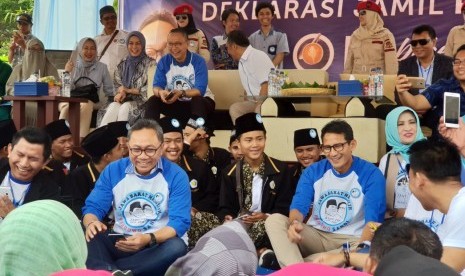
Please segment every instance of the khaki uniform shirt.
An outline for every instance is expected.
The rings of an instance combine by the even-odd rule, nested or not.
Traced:
[[[465,25],[460,25],[452,28],[449,33],[447,39],[446,44],[444,50],[444,54],[448,56],[453,57],[457,50],[461,45],[465,44]]]
[[[353,74],[369,74],[371,68],[380,67],[383,71],[384,74],[397,74],[398,70],[398,61],[396,55],[396,46],[394,37],[391,32],[386,30],[380,37],[378,34],[377,38],[370,38],[361,40],[352,35],[349,46],[347,57],[344,68],[344,73]]]
[[[203,57],[207,63],[210,59],[210,55],[205,34],[200,30],[197,31],[197,32],[188,36],[188,50],[192,52],[196,53]]]

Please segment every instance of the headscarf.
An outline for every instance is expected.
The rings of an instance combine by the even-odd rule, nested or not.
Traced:
[[[184,27],[180,28],[184,30],[188,35],[194,34],[194,33],[198,32],[198,30],[194,21],[192,14],[186,14],[188,18],[188,24]],[[178,26],[179,28],[179,25]]]
[[[137,31],[132,31],[134,32],[129,33],[126,40],[126,47],[128,48],[130,37],[134,36],[138,37],[141,43],[142,49],[141,53],[137,56],[133,56],[129,54],[124,64],[122,75],[122,82],[124,87],[131,87],[132,79],[136,70],[137,64],[139,64],[146,56],[145,49],[146,45],[146,41],[144,36],[141,32]]]
[[[50,200],[38,200],[19,207],[7,215],[0,225],[0,275],[48,275],[54,272],[75,268],[85,268],[85,264],[87,256],[87,247],[82,228],[76,215],[67,207],[58,201]]]
[[[58,72],[56,68],[48,59],[45,54],[45,50],[39,51],[33,51],[27,50],[31,47],[35,45],[40,45],[41,49],[45,49],[43,43],[35,37],[27,41],[26,46],[25,53],[22,62],[14,67],[12,72],[7,82],[6,88],[8,95],[13,95],[13,90],[14,82],[21,81],[29,78],[32,74],[40,72],[40,76],[53,76],[57,80],[59,80]]]
[[[407,145],[403,144],[400,139],[397,126],[399,117],[402,113],[406,111],[410,111],[414,116],[417,122],[416,135],[414,142],[425,139],[421,129],[418,116],[416,112],[412,109],[408,107],[403,106],[399,106],[391,111],[386,117],[385,132],[386,136],[387,144],[393,148],[389,153],[397,153],[401,154],[404,160],[408,163],[409,159],[408,151],[411,145],[411,144]]]
[[[84,37],[86,38],[81,39],[78,44],[75,50],[77,54],[78,52],[76,63],[72,77],[73,80],[75,81],[80,77],[84,76],[88,76],[88,73],[90,69],[97,61],[97,45],[94,39],[89,37]],[[96,54],[93,60],[89,61],[85,61],[82,55],[83,48],[86,41],[91,41],[94,43],[96,50]]]
[[[384,27],[384,22],[380,15],[377,12],[369,10],[364,10],[366,11],[366,15],[365,16],[366,22],[365,26],[361,26],[361,25],[353,32],[353,36],[359,39],[359,40],[363,40],[369,38],[377,38],[382,36],[384,30],[388,30]]]

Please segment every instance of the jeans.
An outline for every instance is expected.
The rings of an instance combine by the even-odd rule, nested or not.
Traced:
[[[175,237],[169,239],[162,243],[146,248],[134,253],[130,253],[121,251],[116,248],[115,244],[117,237],[112,236],[108,236],[109,230],[96,235],[88,244],[88,256],[86,264],[87,268],[95,270],[105,270],[112,271],[117,269],[122,270],[131,270],[136,275],[164,275],[169,266],[178,258],[187,254],[187,246],[181,238]]]

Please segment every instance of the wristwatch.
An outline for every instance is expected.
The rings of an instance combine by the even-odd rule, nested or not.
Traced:
[[[186,92],[185,90],[181,90],[181,96],[182,98],[187,97]]]
[[[150,241],[149,245],[150,247],[154,245],[157,245],[157,241],[155,236],[154,233],[149,233],[150,237]]]

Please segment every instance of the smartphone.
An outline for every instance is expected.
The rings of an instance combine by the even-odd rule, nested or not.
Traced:
[[[446,92],[444,94],[444,121],[446,125],[446,127],[451,128],[458,128],[459,126],[460,112],[460,93]]]
[[[2,186],[0,188],[0,197],[7,196],[8,196],[8,197],[12,202],[13,200],[13,198],[11,193],[11,189],[10,187]]]
[[[124,234],[116,233],[109,233],[108,236],[116,237],[117,242],[118,241],[122,240],[126,240],[126,238]]]
[[[250,212],[248,213],[243,214],[238,217],[239,219],[243,219],[246,218],[252,214]]]
[[[409,82],[412,84],[411,88],[420,89],[425,89],[426,85],[426,80],[424,78],[420,77],[408,77]]]
[[[165,100],[167,100],[167,101],[171,99],[175,94],[173,89],[172,92],[171,90],[167,96],[166,96]]]

